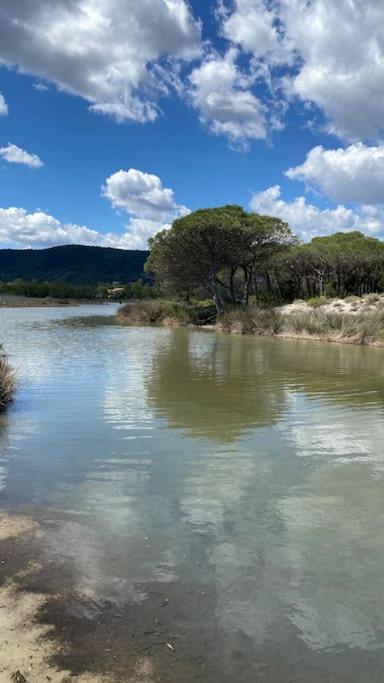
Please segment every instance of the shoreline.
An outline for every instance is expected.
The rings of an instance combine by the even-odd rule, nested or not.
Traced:
[[[108,615],[108,606],[77,593],[70,572],[63,575],[61,566],[46,558],[43,548],[45,532],[42,523],[37,522],[27,515],[0,510],[0,679],[2,683],[41,683],[46,680],[55,683],[117,683],[123,679],[133,683],[154,683],[157,674],[165,670],[164,663],[160,663],[158,672],[153,656],[146,655],[147,648],[140,642],[126,643],[124,660],[120,661],[111,654],[109,639],[110,635],[104,631],[104,609]],[[91,619],[100,620],[101,633],[92,634],[88,615],[93,611],[96,615]],[[87,616],[83,619],[77,615],[83,610]],[[96,661],[95,652],[101,660]]]
[[[85,305],[97,305],[109,303],[110,302],[103,299],[98,300],[94,299],[57,299],[49,297],[43,298],[29,297],[14,295],[0,295],[0,308],[32,308],[39,307],[43,308],[52,307],[67,307]]]
[[[384,347],[384,295],[368,295],[364,297],[348,297],[344,299],[326,299],[325,297],[310,301],[298,300],[290,304],[268,308],[260,308],[253,304],[227,308],[219,315],[205,302],[189,304],[181,302],[164,300],[132,302],[122,307],[117,314],[117,321],[121,324],[160,324],[164,326],[182,326],[231,334],[260,336],[365,346]]]
[[[277,333],[269,332],[258,332],[254,333],[250,332],[239,332],[235,330],[229,330],[223,329],[221,325],[219,324],[210,326],[210,330],[219,333],[242,336],[255,337],[267,337],[277,339],[286,339],[306,341],[313,341],[327,343],[335,343],[353,346],[384,348],[384,340],[377,340],[361,342],[362,341],[346,337],[322,335],[288,332],[281,332]],[[191,327],[201,329],[207,329],[209,328],[196,325],[191,325]]]

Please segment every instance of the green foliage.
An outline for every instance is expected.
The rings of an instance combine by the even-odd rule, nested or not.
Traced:
[[[181,324],[191,324],[202,325],[210,322],[214,322],[216,317],[216,312],[212,302],[201,302],[194,304],[189,304],[184,302],[176,301],[152,300],[125,304],[118,312],[118,319],[124,323],[159,323],[165,321],[173,322]]]
[[[130,299],[154,299],[160,297],[160,290],[148,282],[146,282],[141,278],[135,282],[129,284],[124,287],[125,293],[123,298]]]
[[[50,298],[63,300],[68,299],[94,299],[97,295],[97,288],[91,285],[75,285],[65,282],[47,282],[35,281],[29,282],[18,278],[12,282],[4,283],[0,283],[0,294],[11,294],[19,296],[42,298],[50,297]]]
[[[264,268],[269,258],[293,240],[289,227],[279,219],[248,213],[235,204],[222,207],[199,210],[179,219],[175,220],[170,230],[161,232],[150,241],[151,252],[145,270],[154,274],[158,283],[167,290],[183,296],[188,300],[197,289],[203,288],[211,295],[218,313],[225,311],[223,301],[230,301],[234,305],[239,298],[244,303],[248,303],[258,264]]]
[[[326,304],[330,302],[326,296],[315,296],[317,297],[312,297],[307,300],[307,304],[311,307],[313,308],[317,308]]]
[[[355,295],[359,297],[370,292],[384,291],[384,243],[374,238],[366,236],[356,231],[349,233],[338,233],[325,237],[314,238],[308,245],[297,245],[289,250],[280,261],[279,265],[283,275],[286,274],[287,287],[293,297],[305,298],[324,295],[344,297],[348,295]]]
[[[85,285],[117,281],[124,284],[135,281],[143,275],[144,264],[149,252],[76,245],[69,245],[39,250],[22,250],[4,249],[0,250],[0,280],[7,282],[20,278],[30,281],[58,281],[76,284]]]

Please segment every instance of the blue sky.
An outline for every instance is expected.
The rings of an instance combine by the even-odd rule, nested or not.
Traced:
[[[382,236],[384,189],[384,149],[382,141],[384,94],[384,9],[374,0],[341,0],[336,4],[330,0],[281,0],[272,4],[264,0],[207,1],[155,0],[67,0],[36,0],[33,8],[24,0],[3,1],[0,15],[0,247],[45,247],[70,242],[145,249],[147,238],[191,209],[236,202],[251,210],[282,216],[302,239],[339,230],[359,229],[375,236]]]

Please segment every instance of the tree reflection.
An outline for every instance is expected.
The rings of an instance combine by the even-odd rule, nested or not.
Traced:
[[[232,442],[248,430],[273,424],[279,420],[286,407],[286,390],[284,382],[274,381],[274,372],[268,346],[249,344],[230,336],[210,335],[178,329],[169,339],[169,343],[162,347],[153,361],[153,366],[146,382],[148,403],[157,414],[167,419],[172,426],[182,429],[189,435],[211,439],[221,442]]]

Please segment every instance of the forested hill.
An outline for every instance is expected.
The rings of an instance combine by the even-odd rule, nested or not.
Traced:
[[[67,245],[38,250],[26,250],[0,249],[0,281],[8,282],[20,277],[25,280],[64,281],[76,284],[92,284],[117,281],[123,283],[135,281],[142,276],[145,262],[149,252],[89,246],[73,245]]]

